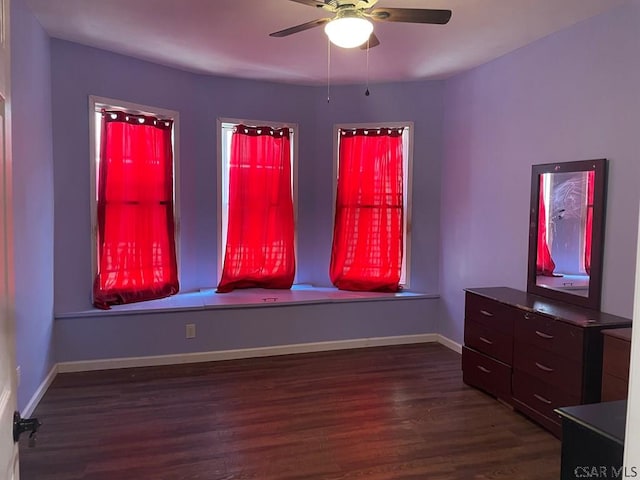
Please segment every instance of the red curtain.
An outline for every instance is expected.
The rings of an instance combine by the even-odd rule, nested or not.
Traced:
[[[536,273],[539,275],[552,276],[555,269],[555,264],[551,256],[546,237],[546,207],[544,199],[545,194],[544,189],[543,175],[540,175],[539,202],[538,225],[537,252],[537,258]]]
[[[177,293],[179,289],[174,231],[173,176],[173,157],[171,136],[173,121],[113,111],[103,111],[100,162],[98,176],[97,222],[98,226],[98,272],[94,282],[94,306],[106,309],[113,305],[160,298]]]
[[[588,171],[587,188],[587,211],[585,231],[585,255],[584,260],[586,273],[590,275],[592,241],[593,219],[594,188],[595,173],[594,171]]]
[[[295,273],[294,232],[294,218],[291,185],[290,137],[288,128],[274,129],[265,126],[253,127],[238,124],[232,136],[229,175],[229,210],[226,248],[222,276],[216,292],[225,293],[237,288],[250,288],[255,287],[281,289],[291,288]]]
[[[402,129],[368,129],[340,130],[339,163],[334,231],[330,268],[330,279],[337,288],[345,290],[376,291],[398,291],[403,255],[403,164]]]

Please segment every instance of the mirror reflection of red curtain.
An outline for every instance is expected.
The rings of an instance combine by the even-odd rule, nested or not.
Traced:
[[[590,274],[592,241],[593,219],[594,188],[595,172],[593,171],[589,171],[587,181],[587,208],[586,215],[585,238],[585,254],[584,261],[586,274]]]
[[[108,309],[110,305],[121,304],[166,297],[179,291],[174,230],[172,129],[173,121],[121,112],[104,111],[102,115],[101,151],[98,178],[97,224],[98,228],[98,271],[94,283],[94,305],[99,308]]]
[[[339,169],[333,242],[330,267],[330,279],[338,289],[370,291],[398,291],[403,253],[403,166],[402,129],[391,129],[383,128],[379,130],[341,130],[339,153]]]
[[[544,198],[545,196],[543,175],[540,176],[539,199],[537,245],[537,255],[536,274],[539,275],[552,276],[555,269],[555,264],[552,258],[546,238],[546,206]]]
[[[229,206],[227,239],[222,277],[217,288],[217,293],[225,293],[237,288],[263,288],[286,289],[291,287],[295,274],[294,231],[294,216],[291,185],[290,138],[288,128],[252,127],[238,124],[232,136],[229,175]]]

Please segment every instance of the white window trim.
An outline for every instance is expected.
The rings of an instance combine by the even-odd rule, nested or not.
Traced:
[[[266,121],[251,119],[244,119],[225,117],[218,117],[216,124],[217,152],[217,216],[216,220],[217,240],[217,265],[216,286],[219,282],[222,274],[224,259],[224,251],[226,246],[222,244],[222,230],[223,206],[222,193],[223,189],[222,182],[222,163],[223,159],[222,144],[222,130],[223,124],[243,124],[249,126],[268,126],[275,129],[288,128],[293,134],[293,154],[291,159],[292,165],[293,184],[292,195],[294,214],[294,247],[296,271],[294,282],[295,285],[297,278],[298,255],[297,240],[298,210],[298,165],[299,143],[299,129],[297,123],[288,122]]]
[[[181,284],[181,272],[179,236],[180,229],[179,182],[180,123],[179,118],[179,112],[171,110],[93,95],[89,95],[89,125],[90,147],[90,208],[92,233],[91,238],[91,275],[90,285],[92,285],[97,273],[97,177],[97,153],[100,146],[96,144],[96,128],[101,128],[96,123],[96,115],[102,108],[123,111],[134,114],[148,115],[173,120],[172,138],[173,144],[173,176],[174,214],[176,257],[178,272],[178,279]]]
[[[386,122],[382,121],[373,123],[358,123],[334,124],[333,135],[334,140],[333,149],[333,212],[332,218],[335,223],[339,152],[339,131],[342,129],[377,129],[382,127],[387,128],[399,128],[403,127],[408,128],[407,163],[407,170],[404,174],[403,185],[405,192],[404,219],[405,227],[403,260],[405,268],[405,282],[400,284],[405,289],[410,288],[411,271],[410,267],[411,263],[412,200],[413,158],[414,136],[414,122],[409,121],[405,122]]]

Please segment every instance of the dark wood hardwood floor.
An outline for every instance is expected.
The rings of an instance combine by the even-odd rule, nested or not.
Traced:
[[[491,397],[462,383],[459,355],[438,344],[418,344],[206,363],[58,375],[34,414],[43,422],[36,448],[27,448],[27,438],[20,440],[21,480],[172,480],[176,479],[273,480],[302,479],[433,480],[507,479],[511,480],[558,479],[560,470],[560,442],[544,430]]]

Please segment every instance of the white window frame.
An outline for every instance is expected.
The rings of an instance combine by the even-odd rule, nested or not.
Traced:
[[[289,122],[266,121],[221,117],[217,121],[217,222],[217,240],[218,244],[217,255],[217,278],[216,285],[220,281],[223,269],[226,244],[226,221],[228,217],[228,201],[224,201],[225,192],[228,196],[228,169],[223,169],[224,159],[228,161],[230,144],[225,137],[235,126],[241,124],[253,127],[266,126],[276,129],[288,128],[290,133],[291,153],[291,175],[292,195],[294,214],[294,247],[296,266],[298,265],[297,258],[297,233],[298,203],[297,199],[298,169],[297,163],[298,155],[299,133],[298,124]],[[297,267],[294,281],[295,285],[297,277]]]
[[[101,109],[121,111],[139,115],[148,115],[160,118],[173,120],[172,139],[173,161],[173,195],[176,256],[179,283],[181,279],[180,249],[179,240],[180,222],[179,211],[179,154],[180,150],[179,139],[180,124],[179,115],[177,111],[139,104],[126,101],[91,95],[89,99],[90,170],[90,204],[92,233],[91,238],[91,283],[96,276],[98,267],[97,258],[97,237],[98,233],[97,220],[97,185],[100,156],[101,119],[100,115]]]
[[[386,122],[364,123],[335,124],[333,135],[334,141],[333,154],[334,158],[333,165],[333,219],[335,223],[335,211],[339,165],[340,130],[367,129],[376,130],[380,128],[389,128],[394,129],[403,128],[403,203],[404,207],[403,224],[404,233],[403,238],[403,254],[400,284],[404,290],[410,288],[411,242],[411,210],[413,167],[414,123],[407,120],[407,122]]]

